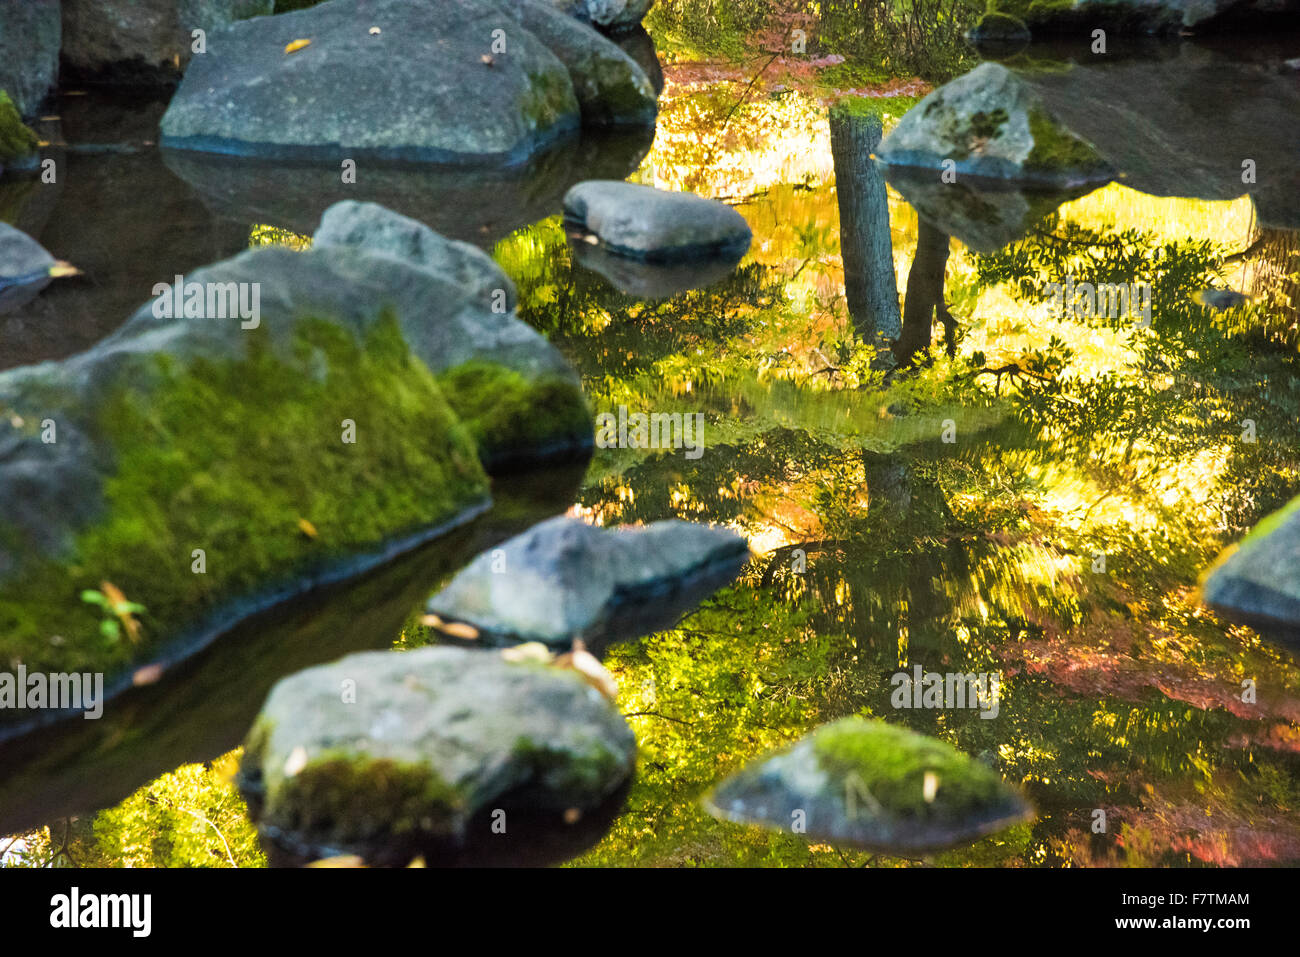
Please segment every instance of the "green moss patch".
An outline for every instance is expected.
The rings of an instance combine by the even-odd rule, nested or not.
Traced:
[[[879,721],[852,718],[833,723],[815,734],[813,744],[820,765],[834,780],[857,779],[888,814],[909,822],[962,823],[1006,802],[1009,789],[996,772],[938,740]],[[926,776],[933,775],[937,784],[932,801],[925,801]]]
[[[531,380],[518,372],[490,361],[475,359],[440,374],[438,381],[450,407],[465,425],[486,463],[498,462],[508,457],[567,446],[582,447],[591,444],[594,427],[591,413],[578,385],[572,381],[557,375]]]
[[[334,841],[345,843],[428,833],[454,835],[467,806],[466,798],[425,764],[374,758],[360,758],[340,753],[320,756],[292,776],[275,775],[267,795],[265,824],[327,845]]]
[[[133,357],[114,373],[98,395],[73,399],[87,408],[83,432],[103,438],[102,517],[79,531],[62,555],[28,556],[9,581],[0,585],[0,628],[7,660],[21,661],[31,670],[116,672],[129,662],[145,658],[248,596],[297,590],[305,575],[340,565],[395,538],[445,523],[485,497],[488,488],[471,437],[448,407],[430,371],[410,354],[395,319],[385,315],[371,327],[363,343],[331,321],[299,319],[289,348],[272,349],[266,326],[252,332],[244,359],[179,358],[165,354]],[[146,609],[137,615],[139,635],[111,641],[100,630],[105,611],[79,597],[105,580]],[[206,572],[194,573],[192,551],[204,549]],[[343,442],[344,419],[355,422],[356,443]]]
[[[35,133],[23,123],[17,108],[8,94],[0,89],[0,165],[31,155],[38,148],[38,139]]]

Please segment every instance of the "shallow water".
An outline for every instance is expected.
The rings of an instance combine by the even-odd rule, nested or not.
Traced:
[[[320,171],[165,155],[150,142],[161,105],[66,96],[46,138],[67,144],[65,185],[53,194],[0,182],[0,215],[88,274],[50,287],[29,311],[0,318],[0,368],[70,355],[109,333],[163,280],[289,230],[306,234],[334,198],[374,199],[490,249],[520,286],[521,316],[551,337],[581,373],[594,410],[703,415],[703,449],[598,449],[578,492],[556,480],[542,510],[506,505],[487,526],[322,597],[244,677],[239,658],[269,635],[256,627],[134,699],[91,740],[53,731],[10,762],[29,776],[9,785],[0,832],[107,805],[179,763],[213,758],[235,745],[273,679],[346,650],[428,641],[410,616],[422,598],[478,549],[565,505],[604,524],[676,517],[730,524],[746,533],[757,556],[744,576],[671,630],[613,648],[606,656],[642,749],[638,774],[609,834],[577,864],[906,864],[716,821],[699,808],[699,796],[728,772],[832,719],[862,712],[942,737],[1023,785],[1040,818],[937,860],[950,865],[1246,865],[1300,863],[1300,663],[1295,646],[1216,619],[1195,601],[1196,578],[1223,546],[1300,490],[1297,233],[1261,226],[1244,188],[1208,199],[1148,195],[1117,182],[1077,198],[1055,197],[1002,248],[962,236],[961,217],[941,219],[953,238],[940,291],[955,321],[951,359],[936,321],[930,362],[911,372],[886,373],[846,303],[834,161],[824,105],[811,93],[760,87],[738,108],[744,82],[674,83],[671,70],[654,147],[637,167],[645,143],[587,144],[542,160],[503,199],[498,179],[405,169],[383,171],[361,192],[327,191]],[[754,228],[754,245],[735,270],[639,285],[571,247],[557,212],[562,191],[583,175],[624,176],[733,202]],[[1153,283],[1151,320],[1049,317],[1044,285],[1067,278]],[[894,708],[891,676],[922,669],[998,676],[996,715],[969,708]],[[1260,183],[1273,205],[1300,167],[1268,104],[1232,118],[1234,133],[1283,158]],[[898,294],[905,293],[921,232],[916,211],[891,186],[888,231]],[[1194,306],[1188,295],[1211,283],[1257,295],[1251,310],[1220,316]],[[1183,48],[1143,49],[1143,58],[1203,55]],[[1262,238],[1257,255],[1223,263]]]

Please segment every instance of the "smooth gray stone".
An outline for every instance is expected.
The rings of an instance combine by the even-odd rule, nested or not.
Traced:
[[[479,643],[541,642],[554,647],[568,647],[575,638],[596,646],[665,628],[707,596],[733,579],[750,557],[746,539],[728,530],[674,520],[657,522],[649,526],[604,529],[562,515],[538,525],[495,550],[479,555],[425,606],[428,612],[448,622],[468,624],[479,631]]]
[[[477,838],[470,828],[480,812],[501,809],[508,829],[515,811],[588,812],[602,805],[634,771],[635,737],[616,707],[574,671],[534,661],[513,663],[490,651],[435,647],[405,652],[386,651],[357,654],[286,677],[273,688],[248,737],[238,779],[263,834],[282,847],[318,855],[359,854],[370,863],[405,863],[431,846],[455,847]]]
[[[741,255],[747,250],[752,237],[750,227],[737,211],[723,203],[690,194],[669,192],[638,184],[609,180],[593,180],[577,184],[564,196],[563,205],[567,223],[595,236],[607,250],[617,254],[648,261],[675,261],[713,257],[726,258]]]

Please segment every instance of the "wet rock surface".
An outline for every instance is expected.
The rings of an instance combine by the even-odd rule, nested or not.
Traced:
[[[928,853],[972,841],[1033,817],[1029,804],[993,770],[938,740],[876,720],[849,717],[818,729],[789,748],[745,768],[717,786],[706,799],[706,808],[716,816],[741,823],[754,823],[803,835],[806,839],[861,847],[899,855]]]
[[[588,181],[576,185],[563,197],[566,224],[595,236],[605,249],[618,255],[651,262],[668,262],[715,257],[736,258],[747,250],[753,234],[742,216],[726,204],[685,193],[673,193],[638,184],[612,181]]]
[[[946,171],[945,186],[964,176],[1014,183],[1028,187],[1065,189],[1092,183],[1101,184],[1113,178],[1115,171],[1093,145],[1072,132],[1059,116],[1048,110],[1030,86],[1001,64],[986,62],[928,95],[915,106],[883,140],[876,155],[889,168],[933,169],[937,180]]]
[[[426,604],[426,611],[444,622],[470,626],[481,643],[541,642],[552,647],[566,647],[577,637],[595,646],[664,628],[738,573],[750,556],[746,541],[731,531],[674,520],[663,521],[641,528],[606,529],[558,516],[505,543],[500,549],[480,555]]]
[[[487,834],[509,832],[513,815],[566,814],[571,826],[604,805],[633,772],[636,740],[616,708],[575,672],[532,661],[510,662],[493,652],[439,647],[400,653],[384,652],[354,655],[283,679],[272,691],[248,738],[239,779],[265,837],[288,850],[318,855],[357,853],[372,864],[406,864],[419,853],[438,861],[470,842],[490,843]]]
[[[653,91],[638,67],[600,34],[525,0],[509,10],[490,0],[334,0],[316,7],[232,25],[208,36],[208,52],[192,63],[162,123],[164,145],[201,151],[290,159],[335,160],[359,157],[469,165],[515,164],[576,131],[585,117],[603,123],[653,123]],[[507,37],[505,50],[493,49],[494,38]],[[520,20],[535,22],[543,36],[520,24]]]

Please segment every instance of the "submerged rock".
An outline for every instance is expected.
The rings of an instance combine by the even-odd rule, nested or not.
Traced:
[[[20,307],[36,296],[57,276],[76,273],[70,266],[55,259],[38,243],[20,231],[0,221],[0,313]]]
[[[618,181],[600,180],[579,183],[566,194],[563,201],[566,223],[594,236],[609,252],[640,260],[662,262],[712,257],[737,258],[748,249],[752,236],[750,228],[742,216],[726,204],[689,194],[663,191],[648,186]]]
[[[0,91],[7,92],[22,115],[33,116],[58,80],[61,35],[60,0],[0,0]],[[0,147],[0,167],[3,163],[2,147]]]
[[[247,740],[238,780],[263,835],[280,846],[317,855],[357,854],[372,864],[407,864],[417,853],[438,858],[490,832],[510,834],[512,815],[550,811],[562,821],[573,822],[607,802],[630,776],[635,764],[635,738],[616,708],[577,671],[528,660],[510,662],[492,652],[438,647],[412,651],[357,654],[289,677],[275,685]]]
[[[654,123],[653,92],[639,67],[595,31],[534,6],[541,0],[514,0],[508,8],[493,0],[334,0],[312,8],[236,24],[208,36],[208,53],[194,60],[162,122],[163,144],[175,148],[280,158],[331,159],[368,157],[463,164],[518,164],[551,142],[576,132],[584,116],[597,123]]]
[[[429,599],[425,609],[447,633],[486,643],[540,642],[552,647],[566,647],[576,638],[594,645],[630,638],[664,628],[737,575],[749,557],[747,541],[729,530],[673,520],[642,527],[605,529],[563,516],[542,523],[498,548],[478,556],[440,592]]]
[[[175,82],[193,56],[193,30],[200,29],[210,33],[235,21],[272,13],[275,0],[62,0],[62,59],[68,72],[77,77],[161,84]]]
[[[1265,518],[1242,541],[1228,549],[1206,574],[1202,584],[1202,598],[1210,607],[1230,618],[1295,641],[1300,641],[1300,498],[1296,498],[1281,510]]]
[[[987,62],[924,97],[882,141],[877,157],[891,168],[932,169],[937,180],[944,169],[951,169],[959,183],[963,176],[1005,181],[1031,187],[1060,189],[1108,182],[1116,172],[1091,144],[1076,135],[1051,113],[1028,84],[1000,64]]]
[[[1026,24],[1017,17],[996,11],[989,11],[983,15],[969,34],[969,39],[978,46],[989,45],[1022,45],[1031,39],[1031,34]]]
[[[939,740],[876,720],[851,717],[826,725],[785,750],[744,769],[718,785],[704,801],[713,816],[741,823],[752,823],[798,834],[809,840],[857,846],[886,853],[904,855],[928,853],[972,842],[1014,824],[1033,819],[1033,811],[1024,798],[993,770]]]

